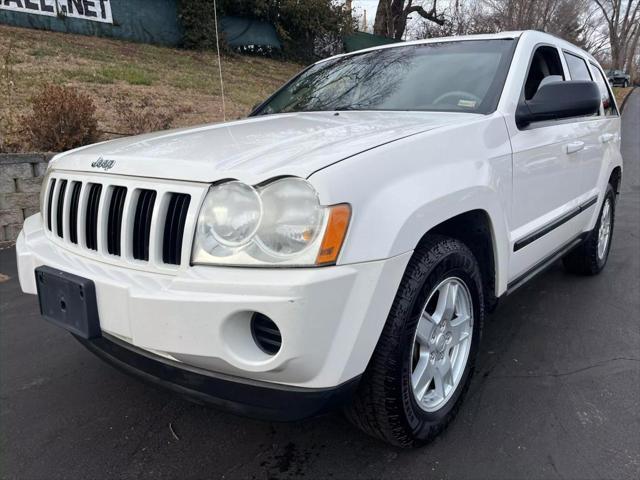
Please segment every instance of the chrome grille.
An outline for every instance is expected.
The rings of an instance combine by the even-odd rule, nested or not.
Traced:
[[[79,253],[115,264],[124,264],[145,270],[170,272],[189,266],[191,246],[198,208],[208,188],[207,184],[176,182],[113,176],[106,178],[101,175],[54,172],[45,192],[46,206],[43,213],[45,224],[51,240]]]
[[[57,201],[56,226],[57,234],[60,238],[64,238],[63,225],[63,207],[67,184],[67,180],[61,180],[60,183]]]
[[[120,256],[121,254],[121,243],[122,221],[124,207],[127,191],[127,187],[115,186],[112,193],[110,203],[108,215],[107,238],[107,249],[109,254]]]
[[[133,243],[133,256],[135,259],[147,261],[149,257],[150,233],[151,225],[151,221],[155,204],[156,196],[156,192],[152,190],[140,190],[135,213]]]
[[[52,226],[52,212],[53,198],[56,182],[56,178],[50,180],[48,188],[49,190],[47,197],[47,227],[51,232]]]
[[[176,193],[172,193],[168,207],[164,231],[163,244],[163,261],[168,264],[179,264],[180,260],[180,245],[182,245],[184,233],[184,226],[191,199],[189,195]]]
[[[73,188],[71,196],[70,204],[69,219],[69,240],[74,244],[78,244],[78,213],[80,196],[82,185],[82,183],[75,181],[73,184]]]
[[[97,251],[98,247],[97,238],[98,216],[99,203],[102,191],[102,185],[93,183],[89,188],[89,194],[86,205],[85,226],[85,232],[86,248]]]

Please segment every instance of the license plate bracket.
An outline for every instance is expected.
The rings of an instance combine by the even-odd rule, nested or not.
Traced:
[[[35,275],[41,314],[48,321],[69,331],[74,334],[86,339],[91,339],[101,336],[94,281],[46,266],[42,266],[35,269]]]

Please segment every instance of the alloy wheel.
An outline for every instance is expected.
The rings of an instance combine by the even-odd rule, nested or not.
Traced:
[[[611,234],[611,200],[607,198],[603,206],[598,234],[598,243],[597,250],[598,258],[601,262],[606,256]]]
[[[428,412],[437,411],[451,398],[462,378],[469,355],[473,331],[473,305],[469,291],[464,282],[458,278],[452,277],[446,279],[436,286],[429,296],[424,307],[416,329],[411,355],[412,365],[411,383],[414,397],[420,408]]]

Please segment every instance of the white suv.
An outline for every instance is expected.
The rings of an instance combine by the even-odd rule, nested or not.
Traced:
[[[596,275],[607,262],[622,171],[619,113],[602,69],[591,55],[550,35],[529,31],[401,43],[322,60],[303,71],[243,120],[116,140],[60,154],[52,161],[42,188],[42,214],[28,218],[16,244],[22,290],[39,296],[43,317],[71,331],[90,350],[117,366],[140,377],[239,413],[281,420],[299,419],[344,404],[349,417],[367,433],[401,446],[421,445],[443,430],[458,409],[473,372],[485,315],[505,296],[560,257],[570,272]]]

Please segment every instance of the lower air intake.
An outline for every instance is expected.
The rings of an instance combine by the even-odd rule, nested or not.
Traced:
[[[255,342],[261,350],[269,355],[275,355],[280,350],[282,343],[281,333],[276,324],[268,317],[259,313],[255,313],[252,318],[251,323],[251,330],[253,338]]]

